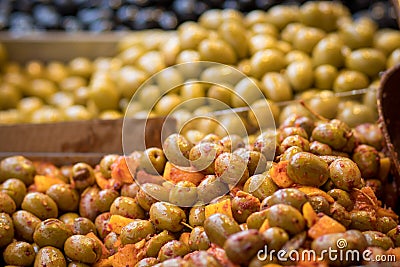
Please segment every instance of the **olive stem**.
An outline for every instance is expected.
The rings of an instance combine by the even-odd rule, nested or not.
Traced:
[[[192,230],[194,229],[192,226],[184,222],[181,222],[181,224],[187,227]]]
[[[317,113],[310,107],[309,108],[308,103],[307,105],[303,99],[299,101],[301,105],[305,108],[314,116],[318,119],[326,122],[330,122],[328,121],[330,120]]]
[[[361,190],[357,188],[353,188],[353,190],[357,191],[364,195],[371,203],[373,206],[377,206],[377,205],[373,199],[367,194]]]

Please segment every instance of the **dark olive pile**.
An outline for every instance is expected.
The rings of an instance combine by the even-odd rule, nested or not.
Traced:
[[[338,240],[345,239],[348,245],[344,250],[370,251],[370,255],[395,255],[399,261],[400,233],[398,215],[389,208],[384,208],[380,199],[385,194],[384,187],[388,183],[390,162],[382,153],[383,138],[377,125],[364,124],[352,129],[339,120],[314,121],[306,117],[291,116],[276,131],[267,131],[255,138],[255,142],[248,144],[237,136],[219,137],[211,133],[194,145],[181,135],[173,134],[164,141],[164,149],[150,148],[143,152],[134,152],[130,156],[106,155],[95,168],[83,163],[60,167],[44,162],[32,162],[21,156],[5,158],[0,164],[0,239],[1,265],[18,266],[130,266],[278,266],[289,263],[280,261],[274,256],[263,262],[257,255],[267,245],[270,250],[301,251],[309,248],[319,253],[325,249],[337,247]],[[171,172],[168,180],[166,174],[171,166],[188,166],[188,158],[196,172],[177,177]],[[329,262],[327,258],[317,266],[347,266],[369,262],[339,261]],[[212,156],[209,166],[202,166],[201,152]],[[274,161],[267,162],[271,148],[275,151]],[[310,262],[289,262],[293,265],[310,266]],[[220,203],[225,203],[221,210],[210,212]],[[131,167],[136,183],[126,167]],[[180,186],[174,188],[171,182]]]
[[[191,20],[197,20],[201,14],[210,9],[230,8],[246,12],[257,9],[266,10],[277,4],[300,4],[306,1],[284,0],[205,0],[200,1],[190,0],[105,0],[56,0],[52,1],[4,0],[0,2],[0,30],[7,30],[15,32],[22,32],[52,30],[78,31],[85,30],[97,32],[116,30],[138,30],[156,28],[160,28],[168,30],[175,29],[180,23]],[[374,1],[343,1],[356,16],[367,14],[382,27],[389,27],[396,28],[396,23],[393,8],[388,1]]]

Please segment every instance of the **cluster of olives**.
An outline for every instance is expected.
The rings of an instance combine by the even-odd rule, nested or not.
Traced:
[[[283,122],[289,114],[309,115],[301,106],[294,104],[281,108],[273,103],[297,98],[306,99],[315,111],[331,119],[337,117],[352,126],[365,122],[372,122],[377,119],[375,90],[366,93],[360,103],[353,98],[336,98],[333,93],[378,86],[380,72],[400,62],[400,32],[393,29],[378,29],[374,21],[364,16],[353,21],[348,10],[338,2],[309,2],[299,5],[277,5],[266,11],[255,10],[245,15],[233,9],[207,11],[195,22],[185,22],[172,32],[136,33],[121,40],[119,44],[119,53],[113,58],[98,58],[93,61],[86,58],[76,58],[67,63],[53,62],[44,63],[33,61],[21,66],[13,62],[4,62],[0,90],[0,123],[37,122],[48,122],[97,118],[119,118],[126,112],[129,116],[147,116],[150,108],[150,116],[163,116],[179,106],[177,118],[188,118],[195,114],[203,114],[221,108],[200,101],[194,105],[179,105],[185,100],[203,97],[220,101],[228,106],[239,107],[244,105],[243,101],[238,101],[235,92],[242,96],[250,96],[252,106],[265,105],[265,100],[260,100],[250,88],[222,79],[219,85],[187,84],[166,93],[166,90],[190,80],[192,76],[190,69],[178,69],[174,72],[165,71],[160,74],[155,82],[137,92],[140,85],[151,76],[171,65],[202,60],[231,65],[250,77],[270,102],[277,121]],[[224,68],[212,69],[214,77],[224,76]],[[136,102],[128,104],[134,92],[139,94]],[[201,127],[209,134],[215,130],[211,127]]]
[[[235,135],[223,137],[211,134],[195,139],[190,135],[173,134],[164,141],[164,149],[150,148],[142,152],[137,151],[128,156],[106,155],[94,168],[83,162],[58,168],[50,163],[32,162],[21,156],[8,157],[0,162],[0,250],[4,265],[17,266],[229,266],[235,265],[256,267],[268,264],[285,265],[284,261],[274,255],[260,254],[266,246],[271,250],[300,251],[308,248],[319,253],[330,248],[337,248],[338,240],[345,240],[348,246],[342,250],[369,251],[372,256],[393,255],[399,261],[400,233],[398,215],[389,208],[382,207],[383,189],[389,178],[390,161],[382,154],[383,136],[376,124],[365,124],[352,128],[337,119],[317,121],[293,114],[275,131],[269,130],[247,140]],[[361,260],[337,261],[325,258],[318,266],[345,266],[370,263]],[[316,263],[300,261],[291,263],[305,266]]]

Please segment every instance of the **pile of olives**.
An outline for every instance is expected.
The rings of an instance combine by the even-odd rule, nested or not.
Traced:
[[[362,16],[354,20],[346,7],[336,2],[325,1],[321,2],[307,2],[301,5],[277,5],[265,11],[255,10],[245,15],[234,9],[210,10],[199,17],[198,22],[184,22],[174,32],[160,32],[135,33],[122,39],[118,45],[119,53],[112,58],[98,58],[93,60],[83,57],[76,58],[66,63],[53,61],[46,62],[32,61],[22,65],[4,59],[5,51],[0,52],[2,67],[0,90],[0,123],[37,123],[98,118],[105,119],[119,118],[124,115],[142,117],[148,114],[144,111],[152,107],[150,116],[163,116],[179,106],[176,117],[184,118],[206,113],[222,108],[198,102],[198,105],[178,106],[185,100],[202,97],[218,100],[231,107],[244,106],[232,92],[247,96],[254,93],[243,84],[233,84],[224,74],[225,68],[206,70],[200,77],[206,76],[219,77],[219,85],[214,86],[201,84],[183,85],[165,93],[169,88],[192,80],[191,71],[177,68],[174,72],[163,71],[154,83],[138,91],[141,84],[154,74],[172,65],[200,60],[217,62],[233,66],[251,78],[261,90],[271,106],[276,120],[282,123],[291,113],[310,116],[299,104],[293,104],[282,107],[273,103],[295,99],[305,99],[316,112],[330,119],[337,118],[352,126],[367,122],[374,122],[377,118],[375,90],[369,90],[359,102],[355,97],[339,98],[333,94],[363,88],[377,88],[379,84],[379,73],[400,62],[400,31],[393,29],[380,29],[372,19]],[[266,100],[255,97],[249,105],[253,107],[266,104]],[[139,100],[127,105],[136,91]],[[215,130],[211,127],[201,127],[208,134]]]
[[[389,172],[391,162],[382,154],[383,138],[378,125],[366,123],[353,128],[338,119],[316,120],[293,114],[275,131],[269,130],[247,140],[235,135],[221,137],[211,133],[194,141],[188,136],[173,134],[164,140],[164,150],[154,147],[125,156],[107,155],[94,167],[82,162],[60,167],[44,162],[33,162],[21,156],[7,157],[0,162],[0,250],[2,257],[1,265],[16,266],[128,266],[132,267],[157,266],[278,266],[292,264],[299,266],[346,266],[371,263],[361,260],[333,260],[325,257],[321,262],[293,261],[266,254],[264,249],[292,251],[313,250],[318,254],[327,249],[355,250],[361,253],[368,250],[371,259],[384,255],[393,255],[391,259],[400,260],[400,228],[398,216],[393,210],[382,205],[386,184],[391,184]],[[185,175],[175,176],[170,167],[181,168]],[[346,241],[347,247],[339,247],[338,241]]]

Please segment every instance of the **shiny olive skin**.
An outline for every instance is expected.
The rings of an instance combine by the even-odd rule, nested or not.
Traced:
[[[169,202],[176,205],[183,207],[189,207],[193,205],[197,200],[197,190],[196,186],[192,183],[188,181],[179,181],[175,186],[171,188],[169,195]]]
[[[253,175],[247,180],[243,188],[243,191],[250,193],[261,201],[267,197],[271,195],[279,189],[277,185],[276,185],[268,174],[268,172],[266,172],[266,173]]]
[[[211,243],[214,243],[220,246],[224,245],[225,241],[230,235],[235,233],[240,232],[240,228],[236,221],[230,217],[224,214],[216,213],[207,218],[204,223],[204,228],[207,235]]]
[[[353,70],[342,70],[338,75],[335,80],[333,86],[334,93],[335,92],[344,92],[352,90],[360,89],[368,87],[369,83],[369,79],[368,79],[367,75],[361,72]]]
[[[99,202],[99,190],[100,189],[95,186],[91,186],[93,187],[87,187],[83,192],[80,197],[79,208],[79,212],[80,216],[85,217],[93,221],[96,217],[100,212],[100,211],[97,206]]]
[[[306,194],[299,190],[294,188],[288,188],[284,189],[281,189],[277,191],[270,196],[266,198],[262,201],[261,208],[262,209],[264,209],[268,207],[272,207],[273,205],[280,204],[286,204],[294,207],[298,209],[299,210],[301,210],[302,205],[307,201],[307,197]]]
[[[243,158],[238,155],[230,153],[223,153],[219,155],[215,161],[215,173],[221,180],[221,181],[231,185],[235,185],[238,183],[243,183],[248,179],[249,173],[247,167],[247,162]]]
[[[215,159],[226,150],[224,148],[222,145],[214,143],[202,141],[194,146],[190,151],[189,155],[189,159],[194,167],[201,172],[206,175],[210,175],[215,173]]]
[[[309,146],[309,141],[305,138],[298,135],[293,135],[286,137],[281,143],[279,148],[281,153],[283,153],[289,148],[295,146],[300,147],[304,152],[309,151],[310,147]]]
[[[220,267],[222,266],[218,260],[212,255],[209,253],[205,251],[195,251],[185,256],[185,259],[188,266],[208,267]]]
[[[145,258],[139,261],[135,266],[136,267],[148,267],[153,266],[159,263],[159,260],[156,258],[152,257],[148,257],[146,258]]]
[[[165,202],[157,202],[152,205],[149,212],[150,216],[150,219],[157,228],[161,230],[167,230],[173,232],[177,232],[181,231],[185,226],[180,223],[186,221],[186,215],[184,211],[179,207],[169,203]]]
[[[363,123],[365,124],[358,125],[355,129],[356,133],[357,133],[361,136],[362,136],[363,141],[362,143],[375,147],[378,151],[382,149],[383,139],[383,135],[381,130],[377,124],[371,123]]]
[[[285,150],[280,156],[280,160],[283,161],[290,161],[291,158],[296,154],[300,152],[303,152],[302,148],[301,148],[297,146],[292,146]]]
[[[24,182],[25,185],[28,186],[33,183],[34,176],[36,172],[35,168],[32,162],[22,156],[14,156],[3,159],[0,163],[0,182],[3,182],[9,178],[16,178]]]
[[[347,143],[346,132],[343,128],[333,124],[334,123],[328,122],[330,123],[322,123],[315,127],[312,133],[312,139],[328,145],[333,148],[333,149],[338,150],[342,149],[346,144]]]
[[[389,236],[392,240],[395,246],[395,247],[399,247],[400,245],[400,227],[399,225],[389,231],[388,233],[387,231],[387,236]]]
[[[174,258],[179,256],[183,256],[189,253],[190,249],[187,245],[182,242],[176,240],[172,240],[162,246],[158,254],[158,259],[162,262],[166,260]]]
[[[58,216],[58,208],[56,203],[48,196],[42,193],[36,192],[32,192],[34,193],[28,193],[25,197],[21,205],[22,209],[30,212],[39,218],[39,219],[44,220],[50,218],[57,218]]]
[[[70,262],[68,265],[68,267],[89,267],[89,265],[84,263],[73,261],[75,262]]]
[[[276,150],[277,148],[276,133],[273,131],[265,131],[257,137],[254,143],[254,147],[253,150],[260,152],[265,156],[267,160],[272,160],[275,155]]]
[[[331,197],[333,197],[336,202],[341,205],[349,211],[353,209],[354,205],[353,201],[350,196],[348,192],[344,191],[345,190],[334,188],[336,189],[332,189],[327,192]]]
[[[232,152],[240,148],[244,148],[245,146],[245,142],[244,144],[243,138],[238,135],[232,134],[233,135],[226,136],[222,138],[219,142],[226,150]]]
[[[91,166],[85,163],[78,163],[74,165],[72,169],[71,184],[73,184],[76,189],[81,190],[82,190],[94,184],[95,183],[95,179],[93,170]]]
[[[79,199],[80,197],[78,191],[72,188],[72,186],[68,184],[55,184],[50,187],[46,192],[46,194],[54,200],[58,207],[61,211],[70,212],[75,211],[78,209],[79,203]]]
[[[95,240],[89,237],[81,235],[73,235],[67,239],[64,245],[64,252],[67,257],[73,260],[79,261],[84,263],[91,264],[95,263],[99,259],[101,255],[101,247],[99,243]]]
[[[396,221],[392,218],[390,217],[385,216],[377,218],[376,223],[376,230],[387,235],[390,230],[394,229],[397,225]]]
[[[132,197],[130,198],[135,198],[137,194],[138,193],[140,188],[138,184],[137,183],[134,183],[130,184],[124,184],[121,189],[121,196]]]
[[[79,217],[74,219],[72,227],[73,233],[75,235],[85,235],[91,232],[95,234],[97,234],[96,226],[95,225],[92,221],[87,218],[83,217]]]
[[[310,143],[310,152],[314,154],[315,155],[332,155],[332,149],[329,145],[316,141],[314,141]]]
[[[35,259],[35,252],[32,245],[26,242],[18,241],[12,243],[7,246],[3,253],[3,257],[5,262],[9,265],[26,266],[31,266]]]
[[[263,236],[258,231],[254,229],[250,229],[233,234],[229,236],[224,245],[224,249],[226,253],[228,258],[233,262],[239,264],[247,264],[252,258],[252,257],[256,255],[259,250],[263,248],[264,244],[264,240]]]
[[[64,243],[68,237],[72,236],[72,231],[61,221],[57,219],[48,219],[38,224],[33,235],[33,239],[36,244],[40,247],[51,246],[59,249],[63,248]]]
[[[271,227],[262,233],[263,237],[265,240],[270,250],[278,250],[289,240],[289,236],[287,232],[281,228],[279,227]]]
[[[159,251],[162,246],[170,241],[175,240],[175,237],[170,233],[166,230],[163,230],[162,232],[151,237],[146,244],[146,255],[149,257],[157,257]]]
[[[39,251],[36,256],[34,264],[34,267],[41,267],[45,266],[58,267],[66,267],[67,265],[66,260],[63,254],[59,249],[52,247],[44,247],[39,250]]]
[[[328,201],[324,197],[320,196],[311,196],[313,197],[309,197],[309,202],[315,211],[318,213],[322,212],[323,213],[329,215],[330,213],[330,205]]]
[[[242,223],[246,222],[247,218],[254,212],[258,211],[260,208],[260,200],[254,196],[248,193],[242,191],[238,191],[236,195],[232,200],[232,213],[234,218],[238,223]]]
[[[360,145],[355,148],[352,158],[352,159],[357,165],[358,166],[361,173],[361,176],[366,179],[369,178],[374,178],[378,176],[380,165],[380,157],[378,152],[374,147],[366,145]]]
[[[163,151],[160,148],[152,147],[145,150],[141,159],[140,166],[140,167],[144,169],[147,173],[156,175],[157,174],[161,174],[163,173],[166,162],[167,161]]]
[[[351,229],[356,229],[362,231],[366,231],[371,230],[371,224],[375,222],[376,218],[375,217],[375,212],[371,211],[359,210],[354,210],[350,212],[351,223],[350,226]]]
[[[109,222],[111,215],[111,213],[110,212],[106,212],[97,216],[94,223],[97,231],[97,233],[101,239],[104,239],[110,232],[109,226]]]
[[[265,157],[262,153],[258,151],[249,150],[242,153],[238,153],[241,157],[247,161],[247,167],[249,172],[249,176],[251,176],[255,174],[260,174],[266,171],[267,161]]]
[[[110,232],[104,239],[104,244],[107,249],[108,249],[111,254],[114,254],[118,251],[119,245],[117,242],[118,241],[120,241],[119,236],[119,235],[114,232]]]
[[[37,225],[41,224],[41,220],[30,212],[23,210],[19,210],[12,215],[12,218],[16,234],[21,237],[25,240],[29,242],[33,242],[33,235],[35,231]]]
[[[379,50],[372,48],[363,48],[352,51],[346,58],[346,67],[349,69],[359,71],[368,75],[369,76],[373,77],[379,74],[379,72],[384,70],[386,66],[386,57],[384,53]]]
[[[192,227],[201,226],[203,226],[205,218],[205,206],[203,205],[195,205],[190,209],[189,216],[189,220],[188,218],[189,223]]]
[[[385,250],[387,250],[393,247],[394,247],[393,240],[392,242],[391,238],[384,234],[380,232],[376,231],[364,231],[363,234],[367,242],[369,247],[380,247]]]
[[[7,245],[13,241],[14,235],[14,227],[12,218],[6,213],[0,213],[0,248],[7,246]]]
[[[0,185],[0,192],[3,192],[7,194],[13,199],[15,203],[17,208],[20,207],[21,204],[26,194],[27,190],[25,184],[20,180],[15,178],[12,178],[8,179]]]
[[[16,205],[14,201],[9,195],[5,193],[0,191],[0,212],[4,212],[10,214],[10,215],[16,211]]]
[[[287,167],[287,173],[290,178],[295,182],[300,184],[314,186],[318,187],[324,184],[328,180],[329,176],[328,164],[316,156],[310,153],[306,152],[300,152],[292,156]]]
[[[99,191],[99,197],[97,203],[96,202],[98,211],[100,212],[104,212],[109,211],[111,206],[117,197],[119,197],[119,193],[117,190],[109,188],[107,188]]]
[[[151,197],[157,200],[158,201],[168,201],[169,199],[170,190],[171,190],[173,186],[170,182],[166,182],[162,185],[161,185],[150,183],[146,183],[141,185],[141,191],[145,191]],[[142,195],[140,191],[138,195],[136,198],[138,201],[139,205],[144,205],[146,204],[142,202],[147,202],[146,207],[142,207],[146,210],[149,209],[152,203],[155,203],[150,198],[146,200],[146,198],[141,199]],[[144,200],[146,201],[141,201]]]
[[[141,188],[138,192],[136,197],[137,203],[144,211],[149,211],[152,205],[153,204],[159,201],[149,194],[147,188],[150,188],[151,186],[150,184],[146,183],[141,186]]]
[[[259,229],[267,218],[267,215],[269,211],[268,209],[264,209],[264,210],[252,213],[247,219],[246,222],[248,229]]]
[[[342,158],[334,160],[329,166],[330,177],[334,184],[340,189],[347,191],[349,191],[353,188],[360,188],[363,182],[361,177],[361,173],[356,163],[351,160],[347,158]]]
[[[331,217],[339,222],[346,227],[348,227],[351,223],[351,217],[350,212],[347,211],[342,205],[337,202],[334,202],[330,207],[330,215]]]
[[[60,216],[59,219],[59,220],[72,227],[73,224],[75,219],[80,217],[78,213],[69,212],[71,213],[66,213]]]
[[[207,175],[205,179],[201,182],[197,188],[198,198],[199,200],[205,202],[203,203],[208,203],[215,198],[220,196],[223,195],[229,191],[228,185],[226,183],[222,182],[220,178],[219,178],[214,175]]]
[[[190,151],[193,145],[183,136],[178,134],[173,134],[169,136],[166,139],[163,144],[163,148],[166,158],[172,163],[176,165],[181,166],[187,167],[190,166],[189,162],[188,160]]]
[[[284,204],[276,204],[269,208],[269,211],[267,215],[268,221],[270,226],[275,227],[280,227],[285,230],[290,234],[296,234],[300,232],[304,229],[305,225],[305,221],[301,213],[295,208],[291,206]]]
[[[143,239],[146,239],[151,235],[155,233],[155,229],[153,225],[150,221],[146,220],[136,220],[132,222],[123,227],[120,234],[121,242],[123,245],[136,243]]]
[[[204,229],[204,227],[200,226],[196,226],[198,227],[194,227],[191,232],[189,238],[189,246],[192,251],[199,250],[207,250],[210,246],[211,244],[209,239]]]
[[[119,197],[114,200],[114,201],[110,208],[110,213],[113,215],[120,215],[128,218],[139,219],[144,219],[145,215],[143,209],[138,205],[134,199],[127,197]]]
[[[99,164],[100,168],[100,170],[103,176],[108,179],[109,178],[111,178],[111,167],[118,157],[118,155],[114,154],[109,154],[111,155],[107,155],[102,158]]]

